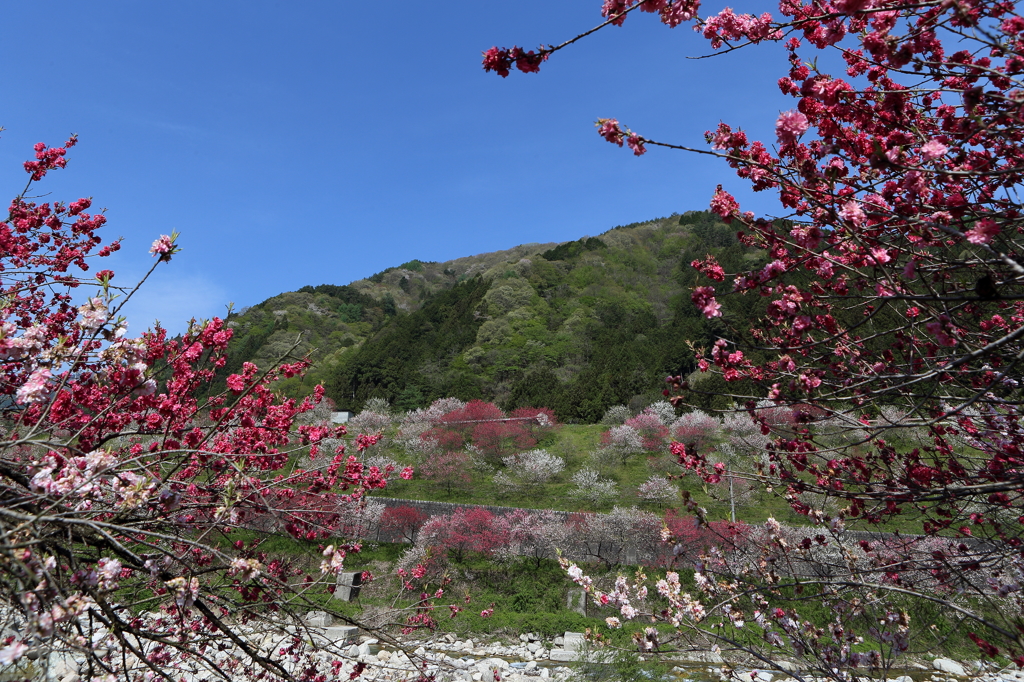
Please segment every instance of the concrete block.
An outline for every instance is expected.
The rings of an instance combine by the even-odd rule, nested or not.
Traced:
[[[563,636],[563,649],[573,651],[578,651],[583,645],[585,641],[584,633],[570,632],[566,631]]]

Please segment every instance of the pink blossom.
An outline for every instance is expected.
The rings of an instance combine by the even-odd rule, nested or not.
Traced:
[[[28,646],[21,641],[16,641],[0,650],[0,664],[5,665],[11,665],[20,659],[28,651]]]
[[[602,7],[601,13],[603,17],[609,18],[614,17],[612,21],[613,25],[622,25],[626,17],[625,11],[630,4],[635,4],[635,0],[631,2],[627,2],[627,0],[605,0]]]
[[[243,377],[237,374],[231,374],[226,381],[227,387],[235,393],[239,393],[244,390],[245,384]]]
[[[868,259],[870,263],[877,265],[888,263],[891,259],[886,248],[880,247],[874,247],[870,249],[870,258]]]
[[[168,259],[173,250],[173,240],[171,236],[167,235],[161,235],[158,239],[153,242],[149,251],[156,256],[160,256],[164,260]]]
[[[624,134],[618,123],[617,119],[612,118],[610,119],[599,119],[595,124],[598,129],[599,134],[609,142],[616,144],[621,147],[623,143]]]
[[[95,331],[101,328],[106,322],[108,318],[108,311],[107,307],[102,299],[98,297],[92,297],[86,304],[79,307],[78,309],[81,316],[79,323],[82,328],[88,331]]]
[[[485,71],[494,71],[504,78],[508,76],[510,71],[511,61],[507,50],[502,50],[496,47],[492,47],[483,53],[483,65]]]
[[[857,201],[848,201],[839,212],[839,217],[851,223],[856,227],[863,225],[866,219],[866,215]]]
[[[732,195],[722,189],[719,184],[710,203],[710,207],[712,211],[724,219],[728,223],[739,209],[738,203]]]
[[[1000,228],[993,219],[986,218],[977,222],[973,228],[965,232],[966,237],[968,242],[975,244],[988,244],[1000,232]]]
[[[713,287],[705,286],[695,288],[691,296],[693,302],[707,318],[720,317],[722,314],[720,310],[721,306],[716,300],[714,295],[715,291]]]
[[[400,478],[404,480],[412,480],[414,473],[412,467],[405,467],[400,474]]]
[[[47,381],[52,377],[49,368],[37,368],[30,376],[28,380],[16,391],[16,401],[20,404],[25,404],[44,401],[48,392]]]
[[[926,144],[921,147],[921,155],[923,160],[930,161],[942,156],[948,151],[948,147],[937,140],[931,139]]]
[[[660,11],[661,17],[661,21],[670,27],[674,27],[686,21],[692,20],[696,15],[700,5],[699,0],[676,0],[670,5],[664,6]]]
[[[874,4],[874,0],[837,0],[834,3],[835,11],[852,14],[871,8]]]
[[[946,315],[940,315],[938,319],[927,323],[925,327],[927,331],[935,336],[937,343],[941,346],[951,347],[957,345],[957,340],[947,332],[950,325],[950,318]]]
[[[793,143],[809,129],[809,122],[806,116],[801,112],[794,110],[781,113],[776,122],[776,132],[778,138],[781,144]]]
[[[632,149],[635,156],[641,156],[646,152],[645,141],[642,137],[634,133],[630,133],[626,140],[627,145]]]

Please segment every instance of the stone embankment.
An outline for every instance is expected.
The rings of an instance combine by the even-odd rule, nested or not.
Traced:
[[[327,613],[314,612],[307,615],[307,623],[326,627],[314,628],[337,646],[340,637],[347,637],[350,643],[344,653],[352,659],[345,669],[353,669],[357,663],[364,663],[377,680],[404,680],[415,670],[432,673],[439,682],[536,682],[540,679],[567,680],[574,671],[568,664],[583,660],[600,661],[602,651],[591,651],[582,633],[565,632],[563,636],[547,639],[533,633],[521,634],[516,642],[486,643],[472,639],[460,639],[451,634],[402,640],[400,646],[382,643],[375,638],[360,635],[354,627],[328,627]],[[666,655],[676,665],[671,671],[680,679],[731,682],[797,682],[796,674],[805,682],[826,682],[801,673],[797,664],[784,663],[776,670],[750,668],[735,664],[728,666],[720,655],[710,652],[686,652]],[[937,658],[925,664],[917,663],[900,675],[890,674],[890,682],[1024,682],[1024,672],[1014,668],[1002,669],[979,661],[963,664],[945,658]]]
[[[570,664],[584,660],[600,663],[603,650],[591,650],[581,633],[566,632],[563,636],[549,639],[533,633],[523,634],[513,641],[485,643],[474,639],[461,639],[449,634],[382,642],[350,626],[334,626],[326,612],[310,612],[302,628],[291,626],[273,633],[245,632],[245,636],[265,650],[287,645],[294,635],[300,633],[317,648],[316,657],[344,656],[345,662],[338,672],[338,679],[346,679],[359,668],[363,678],[379,681],[416,679],[423,672],[440,682],[531,682],[568,680],[574,671]],[[800,673],[797,664],[783,663],[775,670],[745,667],[735,662],[728,666],[719,654],[709,652],[657,654],[669,659],[675,679],[703,682],[797,682],[796,674],[805,682],[827,682]],[[927,663],[908,666],[908,670],[890,674],[890,682],[1024,682],[1024,670],[999,669],[979,661],[962,664],[948,659],[938,658]],[[70,653],[52,652],[42,657],[35,678],[49,682],[81,682],[84,672],[80,657]],[[207,674],[183,664],[179,679],[194,682],[209,678]],[[294,667],[285,657],[275,656],[286,669]],[[213,657],[228,657],[232,653],[224,650]]]

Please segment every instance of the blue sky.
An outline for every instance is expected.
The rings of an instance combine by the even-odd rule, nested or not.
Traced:
[[[95,207],[108,208],[107,237],[124,236],[124,249],[102,265],[116,271],[115,283],[127,284],[150,266],[149,245],[159,234],[179,230],[182,252],[156,274],[129,309],[135,334],[158,318],[174,332],[189,318],[223,314],[227,301],[243,307],[306,284],[343,284],[415,258],[440,261],[530,242],[563,241],[599,233],[613,226],[706,206],[718,182],[735,192],[746,211],[778,213],[774,195],[752,195],[724,163],[710,158],[655,149],[640,159],[599,139],[592,124],[598,117],[614,117],[650,138],[703,147],[703,133],[723,119],[770,143],[777,112],[794,107],[773,85],[788,67],[780,48],[748,50],[704,60],[685,59],[709,52],[707,43],[687,26],[669,30],[650,15],[636,13],[620,28],[610,27],[550,59],[539,73],[500,78],[481,69],[480,52],[489,47],[560,42],[600,23],[600,0],[557,0],[411,2],[284,2],[252,0],[160,3],[132,1],[16,3],[5,7],[5,66],[0,78],[6,98],[0,113],[0,181],[12,197],[26,180],[20,166],[37,140],[57,145],[72,131],[80,136],[67,169],[50,175],[40,188],[58,200],[92,195]],[[764,3],[731,3],[736,10],[763,11]]]

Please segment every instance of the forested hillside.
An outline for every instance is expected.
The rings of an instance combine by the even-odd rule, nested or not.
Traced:
[[[526,405],[551,407],[562,420],[594,422],[612,405],[632,403],[636,409],[660,397],[664,375],[694,369],[688,344],[705,345],[714,342],[721,319],[706,320],[690,301],[689,290],[696,280],[690,262],[714,253],[727,271],[754,266],[755,252],[738,243],[734,230],[706,211],[691,213],[615,228],[599,235],[561,244],[526,245],[505,251],[440,263],[413,261],[345,286],[310,286],[275,297],[228,319],[235,331],[230,371],[246,359],[261,364],[277,358],[294,346],[296,354],[310,353],[316,365],[307,378],[287,380],[278,386],[287,394],[300,395],[322,380],[340,408],[359,410],[368,398],[383,397],[400,409],[420,407],[439,397],[482,398],[510,409]],[[758,297],[723,298],[725,316],[753,316]]]

